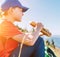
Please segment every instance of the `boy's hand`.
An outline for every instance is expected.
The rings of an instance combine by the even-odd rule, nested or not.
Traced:
[[[43,24],[38,22],[37,24],[37,28],[36,29],[41,31],[43,28],[44,27]]]

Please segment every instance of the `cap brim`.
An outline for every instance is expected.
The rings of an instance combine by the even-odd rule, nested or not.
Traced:
[[[25,12],[30,8],[28,8],[23,6],[22,8],[23,10],[21,11]]]

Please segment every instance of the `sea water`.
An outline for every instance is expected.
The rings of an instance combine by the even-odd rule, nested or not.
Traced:
[[[48,41],[51,43],[53,39],[54,43],[55,46],[60,48],[60,36],[59,35],[55,35],[49,38],[48,37]]]

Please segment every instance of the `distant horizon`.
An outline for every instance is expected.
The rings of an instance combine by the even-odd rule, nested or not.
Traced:
[[[59,37],[60,39],[60,35],[52,35],[52,37]]]

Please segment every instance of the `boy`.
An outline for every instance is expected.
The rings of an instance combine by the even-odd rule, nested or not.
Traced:
[[[44,57],[44,42],[42,38],[40,37],[39,36],[40,31],[42,30],[43,26],[41,23],[37,23],[37,26],[35,31],[31,34],[26,34],[20,31],[19,30],[13,23],[16,21],[20,22],[22,18],[24,12],[28,10],[28,8],[21,5],[21,3],[17,0],[6,0],[2,5],[1,7],[3,12],[4,12],[4,18],[2,22],[0,24],[0,39],[1,37],[0,43],[0,47],[1,45],[0,50],[0,57],[18,57],[19,51],[19,43],[21,43],[25,35],[25,39],[23,45],[24,43],[21,55],[21,57],[30,57],[33,53],[34,55],[32,56],[37,57]]]

